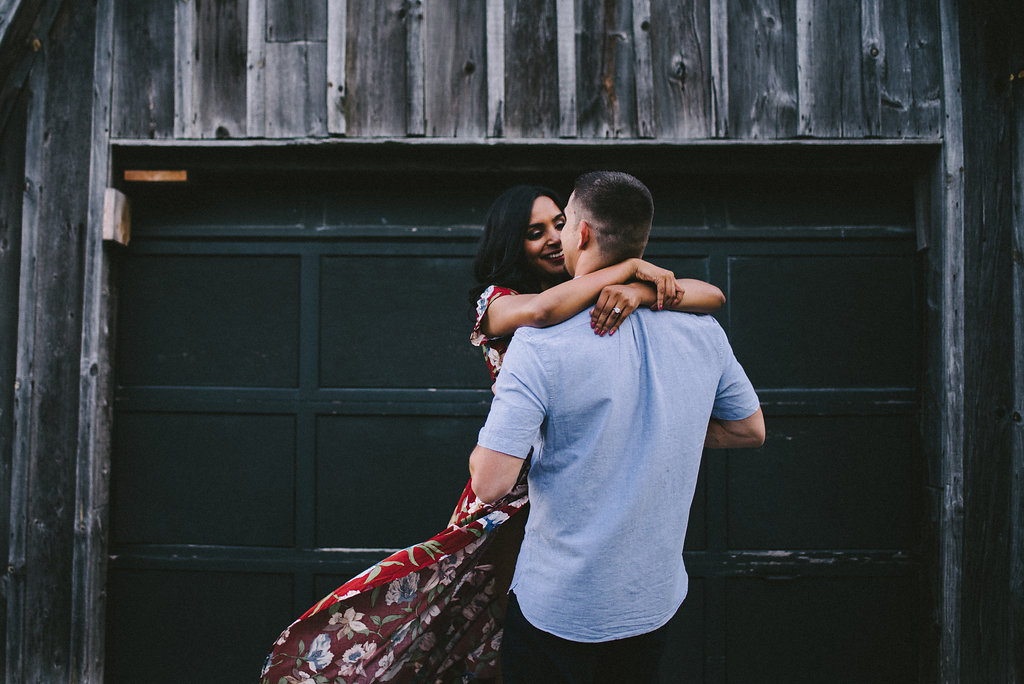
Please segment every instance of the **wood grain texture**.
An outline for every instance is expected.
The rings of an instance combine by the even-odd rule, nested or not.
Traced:
[[[24,527],[18,551],[12,554],[25,571],[18,604],[8,605],[18,611],[8,633],[18,629],[22,640],[16,669],[21,671],[8,681],[31,682],[72,681],[71,637],[72,571],[81,329],[80,325],[83,243],[88,211],[88,183],[90,156],[95,17],[96,7],[90,3],[65,4],[54,23],[47,47],[44,91],[43,131],[38,152],[38,209],[23,214],[23,240],[34,252],[34,267],[22,271],[35,282],[22,288],[29,300],[22,302],[33,318],[24,335],[32,334],[28,347],[33,361],[29,367],[19,362],[19,383],[30,389],[19,397],[19,414],[30,421],[16,428],[21,434],[17,488],[23,496],[16,521],[12,504],[12,527]],[[34,239],[24,240],[31,231],[37,233]]]
[[[266,138],[322,137],[327,135],[327,103],[323,95],[326,89],[326,42],[290,42],[286,43],[266,43],[267,58],[265,71],[266,89]]]
[[[114,76],[112,133],[114,137],[162,139],[174,136],[174,3],[161,3],[116,2],[115,9]]]
[[[422,137],[425,133],[425,104],[424,23],[423,0],[407,0],[404,19],[406,38],[406,108],[407,135]]]
[[[711,87],[711,32],[708,1],[692,0],[681,3],[668,0],[651,0],[652,16],[651,34],[655,100],[657,117],[657,138],[711,138],[713,128],[711,113],[712,96]]]
[[[345,135],[347,130],[345,114],[347,93],[346,68],[347,42],[347,0],[328,0],[327,29],[327,58],[326,72],[327,84],[326,103],[329,135]]]
[[[266,42],[326,41],[327,17],[327,0],[264,0],[266,4]]]
[[[634,62],[634,72],[636,100],[636,124],[637,136],[643,138],[654,138],[657,119],[655,108],[655,86],[651,31],[651,7],[650,0],[634,0],[633,5],[632,29]]]
[[[6,293],[8,305],[0,308],[0,387],[5,388],[0,394],[0,530],[10,531],[12,454],[14,450],[15,423],[14,419],[18,353],[19,288],[21,256],[22,207],[26,186],[25,162],[27,127],[27,93],[23,93],[15,104],[5,126],[0,131],[0,291]],[[0,643],[7,644],[7,592],[0,592]],[[9,548],[8,534],[0,535],[0,558],[8,558]],[[5,670],[5,649],[0,649],[0,672]]]
[[[728,83],[728,129],[731,137],[741,139],[773,139],[794,137],[798,130],[797,70],[796,55],[796,0],[733,0],[730,4],[727,33]]]
[[[427,0],[425,7],[425,101],[426,135],[433,137],[452,137],[481,138],[487,134],[487,81],[486,6],[478,0]]]
[[[504,0],[487,0],[486,11],[487,84],[488,96],[487,121],[487,136],[492,137],[502,137],[504,133],[505,103],[505,17]]]
[[[942,135],[943,127],[942,117],[944,77],[939,13],[934,0],[906,0],[909,29],[910,69],[912,74],[910,124],[909,134],[918,137],[937,137]]]
[[[383,0],[375,3],[349,2],[347,26],[346,123],[348,136],[363,137],[406,136],[406,38],[404,20],[406,9],[402,0]]]
[[[942,172],[941,240],[937,243],[939,276],[941,280],[939,305],[940,327],[937,331],[941,354],[932,367],[941,377],[939,400],[939,445],[942,500],[939,541],[940,593],[938,609],[940,632],[937,674],[938,681],[952,683],[961,680],[961,646],[963,603],[964,502],[964,334],[964,150],[962,104],[960,98],[961,63],[957,3],[952,0],[940,0],[942,39],[943,102],[945,115]]]
[[[559,133],[559,98],[557,72],[550,67],[557,64],[557,23],[555,0],[542,0],[528,5],[511,0],[505,1],[505,100],[504,135],[510,138],[546,138],[557,137]]]
[[[194,58],[196,10],[196,3],[189,0],[175,0],[174,5],[174,138],[196,138],[197,134],[194,91]]]
[[[246,74],[246,136],[252,138],[266,137],[266,0],[249,0],[247,11],[247,51]]]
[[[728,0],[709,0],[709,33],[712,105],[711,110],[715,137],[726,138],[730,136],[729,123],[729,102],[728,33],[729,19]]]
[[[556,0],[557,52],[557,64],[559,99],[559,136],[563,138],[572,138],[577,136],[577,108],[576,104],[577,76],[577,63],[576,10],[574,0]]]
[[[110,259],[105,256],[103,243],[108,195],[113,195],[118,227],[116,239],[127,245],[130,213],[127,197],[112,188],[106,187],[110,172],[110,129],[113,82],[112,57],[114,41],[114,0],[100,0],[96,5],[96,40],[93,69],[94,77],[87,214],[87,224],[84,239],[80,363],[79,371],[74,534],[71,588],[71,653],[73,680],[85,684],[101,684],[104,680],[107,557],[109,549],[108,526],[109,479],[111,455],[113,390],[114,378],[110,332],[114,323],[107,315],[114,283],[110,277]]]
[[[244,137],[247,128],[246,111],[247,60],[248,54],[247,33],[248,23],[247,18],[248,0],[191,0],[196,4],[193,76],[193,100],[196,135],[203,138]]]
[[[634,78],[633,2],[622,0],[607,2],[596,0],[578,0],[576,12],[578,27],[578,56],[576,94],[579,134],[581,138],[630,138],[636,136],[636,84]],[[647,93],[654,95],[650,88]]]
[[[1009,574],[1010,598],[1010,621],[1009,648],[1011,655],[1011,678],[1019,682],[1024,680],[1024,79],[1018,78],[1012,84],[1013,166],[1013,181],[1014,207],[1012,245],[1013,339],[1013,408],[1011,430],[1010,512],[1009,517],[1010,539],[1010,570]]]
[[[860,2],[856,0],[797,0],[797,52],[799,135],[830,138],[863,137],[866,131],[863,121],[861,62]]]

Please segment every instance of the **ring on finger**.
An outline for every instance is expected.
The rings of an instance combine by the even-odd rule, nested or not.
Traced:
[[[623,310],[619,307],[613,307],[612,311],[617,315],[621,315],[622,311]]]

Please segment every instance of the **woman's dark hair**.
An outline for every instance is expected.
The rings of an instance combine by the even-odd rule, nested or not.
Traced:
[[[499,285],[523,294],[541,292],[541,282],[525,261],[524,241],[534,202],[538,197],[545,196],[551,198],[561,211],[565,206],[559,195],[552,190],[541,186],[519,185],[507,190],[498,197],[491,206],[486,217],[484,231],[479,243],[474,264],[474,276],[478,283],[470,292],[471,305],[475,306],[480,295],[489,285]]]

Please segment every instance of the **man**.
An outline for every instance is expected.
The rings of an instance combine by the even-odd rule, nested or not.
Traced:
[[[531,510],[510,593],[502,653],[502,668],[505,684],[551,682],[654,682],[665,637],[665,627],[688,591],[682,548],[703,446],[719,448],[759,446],[764,442],[764,424],[756,393],[735,358],[720,325],[709,316],[639,310],[624,321],[615,336],[594,336],[587,311],[548,329],[519,328],[508,348],[490,412],[469,462],[475,493],[486,502],[507,494],[532,446],[536,446],[529,477]],[[580,177],[569,200],[561,238],[567,271],[575,277],[643,253],[649,234],[654,206],[649,191],[638,179],[620,172],[593,172]]]

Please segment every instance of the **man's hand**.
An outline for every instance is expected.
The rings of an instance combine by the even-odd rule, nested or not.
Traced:
[[[473,491],[480,500],[488,504],[493,503],[509,492],[514,485],[523,466],[523,459],[477,445],[470,456],[469,466]]]
[[[760,406],[755,413],[745,419],[734,421],[729,421],[712,418],[709,423],[704,446],[713,449],[742,448],[752,448],[762,446],[765,440],[765,425],[762,411]]]

